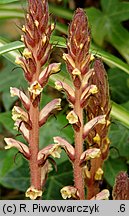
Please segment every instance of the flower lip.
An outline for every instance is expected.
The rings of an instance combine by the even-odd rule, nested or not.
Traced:
[[[28,89],[32,96],[32,98],[34,101],[36,97],[41,94],[41,93],[43,89],[41,86],[38,81],[34,81],[31,85],[32,86],[28,87]]]
[[[66,118],[69,122],[70,124],[74,124],[78,123],[78,117],[74,111],[73,109],[72,111],[70,111],[66,117]]]
[[[60,191],[63,198],[64,199],[71,198],[78,199],[79,198],[79,194],[76,188],[72,186],[66,186],[62,188],[61,191]]]
[[[20,97],[19,98],[22,102],[24,107],[25,107],[26,110],[29,110],[30,106],[30,101],[28,97],[27,98],[26,94],[21,91],[17,88],[13,87],[10,87],[10,91],[11,97],[18,96],[16,97]]]
[[[41,197],[42,195],[42,190],[39,190],[37,189],[33,186],[32,186],[28,188],[26,192],[25,196],[31,198],[29,199],[34,200],[38,197]]]
[[[52,113],[53,111],[57,110],[61,110],[61,100],[62,99],[58,98],[56,99],[55,99],[50,102],[40,111],[39,120],[39,126],[41,126],[46,122],[48,118]]]
[[[80,158],[80,166],[82,166],[84,162],[95,158],[99,158],[101,154],[101,153],[100,149],[96,148],[92,148],[88,149],[82,153],[82,154]]]
[[[19,119],[22,121],[28,122],[28,114],[21,108],[17,106],[14,106],[12,110],[12,119],[15,121]]]
[[[28,146],[22,143],[21,142],[11,138],[4,138],[5,142],[6,142],[7,146],[5,146],[5,149],[9,149],[14,147],[15,148],[16,148],[27,158],[31,157],[30,156],[30,152]]]
[[[54,137],[54,141],[56,145],[58,145],[64,149],[71,161],[74,161],[75,157],[75,150],[73,146],[64,139],[58,136],[56,137]]]

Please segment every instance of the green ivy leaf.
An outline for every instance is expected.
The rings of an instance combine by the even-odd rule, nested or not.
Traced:
[[[3,175],[0,178],[0,183],[4,186],[8,188],[16,189],[20,191],[26,191],[29,186],[29,181],[30,183],[29,176],[29,171],[28,162],[24,160],[23,159],[23,164],[20,166],[17,165],[17,166],[12,163],[10,164],[13,164],[13,169],[7,172]]]
[[[45,187],[45,189],[43,195],[43,199],[48,200],[58,200],[62,199],[60,192],[60,191],[64,186],[71,185],[73,184],[73,180],[72,167],[70,162],[68,161],[66,161],[58,165],[58,169],[57,174],[53,169],[52,173],[51,171],[48,177],[47,183]]]
[[[123,160],[119,158],[115,159],[113,159],[110,157],[109,156],[108,160],[105,161],[104,166],[104,177],[109,184],[113,187],[113,186],[115,182],[116,175],[121,171],[127,171],[127,166],[125,162]]]
[[[9,112],[0,113],[0,123],[10,132],[15,135],[17,134],[17,131],[13,129],[14,125],[14,121],[12,120],[12,116],[11,111],[7,111]]]
[[[15,156],[17,152],[17,150],[15,149],[10,149],[12,150],[0,151],[0,184],[1,184],[6,187],[11,188],[16,188],[14,184],[16,183],[12,180],[14,179],[10,180],[10,173],[16,173],[14,172],[20,168],[23,163],[23,160],[21,156],[19,157],[18,155],[15,159]],[[19,175],[18,177],[17,175],[17,181],[18,179]],[[22,177],[22,172],[21,175]],[[13,183],[13,187],[12,185]],[[13,179],[13,176],[12,177]],[[22,184],[22,181],[21,182]]]
[[[111,99],[115,102],[119,104],[122,103],[124,103],[129,100],[129,78],[128,74],[124,73],[122,73],[122,71],[120,69],[116,68],[112,68],[108,70],[108,75],[110,90],[111,95]]]
[[[5,4],[15,2],[20,1],[18,0],[0,0],[0,4]]]
[[[87,15],[88,13],[89,20],[91,24],[92,34],[94,41],[100,46],[104,45],[104,40],[105,40],[112,44],[129,63],[129,50],[126,48],[129,47],[129,32],[122,26],[121,22],[129,19],[129,2],[121,2],[118,0],[111,0],[105,1],[107,0],[101,0],[102,11],[94,8],[90,8],[86,9]]]
[[[10,92],[10,86],[15,87],[13,86],[18,87],[19,87],[24,89],[26,86],[27,85],[25,80],[24,77],[22,69],[18,68],[15,67],[13,63],[12,65],[9,61],[4,61],[5,66],[2,71],[1,69],[0,78],[0,92]]]
[[[129,129],[128,129],[122,125],[121,126],[120,122],[114,121],[114,123],[112,123],[109,135],[109,137],[111,141],[111,147],[112,147],[110,151],[110,155],[112,158],[116,158],[121,157],[126,159],[124,160],[128,160],[129,158]]]

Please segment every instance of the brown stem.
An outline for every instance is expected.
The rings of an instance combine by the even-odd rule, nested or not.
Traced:
[[[41,190],[41,167],[38,166],[37,159],[38,154],[39,150],[39,108],[38,103],[36,107],[32,105],[34,104],[31,102],[30,110],[29,111],[29,115],[32,125],[32,129],[30,130],[29,137],[29,146],[31,155],[29,163],[30,163],[31,182],[31,185],[35,188],[39,190]],[[33,77],[32,83],[37,80],[38,80],[39,74],[41,69],[40,62],[38,62],[36,55],[36,48],[34,54],[37,64],[37,68],[36,72]]]
[[[83,140],[82,136],[83,132],[83,110],[80,105],[80,100],[82,91],[80,87],[79,91],[78,89],[75,89],[75,97],[76,99],[74,109],[75,112],[78,116],[81,124],[80,128],[78,132],[74,131],[75,141],[75,153],[74,170],[74,178],[75,186],[78,190],[80,197],[81,200],[83,200],[85,199],[84,190],[84,185],[82,173],[82,169],[79,164],[80,162],[80,157],[83,151]]]
[[[91,167],[90,174],[91,175],[90,182],[87,186],[87,199],[89,200],[93,197],[98,193],[99,193],[100,190],[99,185],[99,181],[95,181],[94,176],[95,178],[95,174],[98,169],[99,168],[101,167],[102,169],[103,160],[100,158],[102,157],[98,158],[92,159],[91,163]]]
[[[30,119],[32,123],[32,130],[30,130],[29,139],[29,144],[31,156],[30,159],[30,164],[31,180],[31,185],[35,188],[39,190],[41,189],[41,169],[38,165],[37,161],[37,157],[39,150],[39,126],[38,122],[39,116],[39,110],[38,106],[36,107],[33,106],[33,104],[31,104],[30,111],[29,110]]]

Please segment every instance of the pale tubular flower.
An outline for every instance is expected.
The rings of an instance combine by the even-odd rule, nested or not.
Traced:
[[[103,173],[104,173],[102,169],[103,168],[98,168],[98,170],[96,171],[94,179],[98,181],[102,180]]]
[[[29,110],[30,106],[30,101],[28,97],[21,91],[17,88],[13,87],[10,87],[10,91],[11,97],[18,96],[19,98],[19,100],[20,98],[22,102],[25,108],[25,109]]]
[[[72,111],[70,111],[66,117],[66,118],[69,122],[70,124],[74,124],[78,123],[78,117],[74,111],[73,109]]]
[[[99,193],[90,199],[91,200],[108,200],[110,195],[109,190],[105,189],[103,190]]]
[[[100,145],[101,140],[99,134],[97,133],[93,138],[94,143],[98,144],[99,147]]]
[[[55,143],[59,145],[61,146],[59,147],[62,147],[66,152],[70,159],[71,160],[73,161],[75,157],[75,150],[73,146],[64,139],[58,136],[53,138]]]
[[[41,168],[41,182],[42,188],[46,182],[47,176],[47,174],[53,170],[51,163],[47,160],[43,166]]]
[[[23,121],[28,122],[28,114],[21,108],[17,106],[14,106],[12,110],[12,119],[15,121],[19,119],[19,120]]]
[[[39,125],[41,126],[45,123],[52,112],[52,111],[57,110],[61,110],[61,99],[59,98],[57,99],[55,99],[50,102],[40,111],[39,118]]]
[[[43,159],[45,161],[50,154],[50,149],[53,148],[54,144],[51,144],[47,146],[39,151],[37,159],[39,161]]]
[[[25,196],[31,198],[29,199],[34,200],[38,197],[41,197],[42,195],[42,190],[37,190],[39,189],[34,188],[34,186],[32,186],[28,188],[25,194]]]
[[[73,69],[72,73],[74,79],[77,75],[80,79],[81,81],[81,72],[78,68],[74,68],[74,71]]]
[[[51,144],[47,146],[46,147],[39,151],[38,155],[37,160],[39,164],[44,164],[44,163],[46,160],[50,155],[54,157],[55,158],[60,158],[61,150],[61,149],[60,145],[56,144]]]
[[[32,58],[32,54],[30,50],[27,48],[25,48],[23,52],[23,56],[27,59]]]
[[[82,89],[85,89],[88,83],[88,79],[89,80],[91,76],[93,76],[95,72],[94,69],[95,68],[90,69],[84,76],[82,82]]]
[[[41,93],[43,89],[39,83],[38,81],[34,81],[30,86],[29,88],[28,86],[28,89],[32,96],[32,98],[34,101],[36,97],[41,94]]]
[[[96,85],[91,85],[87,87],[86,88],[83,92],[81,96],[81,103],[82,107],[84,102],[85,104],[85,102],[89,96],[94,94],[98,93],[98,90]]]
[[[79,194],[76,188],[72,186],[66,186],[64,187],[60,190],[63,200],[64,199],[71,198],[75,198],[75,199],[79,198]]]
[[[15,63],[19,65],[24,68],[25,66],[23,60],[22,61],[21,57],[17,56],[16,57]]]
[[[67,99],[72,103],[76,102],[75,101],[75,95],[74,91],[67,83],[60,81],[56,81],[55,84],[55,88],[59,91],[63,90],[63,92],[64,90],[67,95]]]
[[[101,153],[100,149],[96,148],[91,148],[89,149],[88,149],[82,153],[81,157],[80,158],[80,164],[81,164],[85,161],[92,160],[90,159],[99,158],[101,154]]]
[[[63,59],[70,64],[74,71],[75,67],[75,63],[71,56],[68,54],[64,53],[63,55]]]
[[[7,146],[5,146],[5,149],[8,149],[13,148],[13,147],[18,149],[25,157],[29,158],[30,154],[28,146],[22,143],[21,142],[11,138],[4,138],[5,143],[6,141]]]
[[[61,63],[53,63],[51,64],[44,69],[40,74],[39,77],[39,81],[40,85],[43,85],[45,82],[45,85],[50,75],[59,72],[57,71],[61,71],[60,70]]]
[[[57,144],[53,145],[53,147],[49,150],[49,154],[55,158],[60,158],[61,150],[62,152],[60,145],[58,144]]]
[[[83,138],[84,140],[88,134],[92,128],[93,129],[97,124],[105,124],[106,122],[106,118],[105,120],[106,115],[102,115],[98,116],[94,118],[84,125]]]
[[[87,177],[89,180],[91,177],[91,171],[90,173],[89,169],[87,165],[83,166],[82,168],[84,179]]]
[[[26,127],[23,121],[22,123],[21,120],[16,120],[14,124],[15,128],[14,126],[14,129],[19,130],[20,130],[20,131],[23,135],[27,142],[29,142],[29,131]]]

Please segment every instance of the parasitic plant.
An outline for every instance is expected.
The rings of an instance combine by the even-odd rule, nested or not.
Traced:
[[[112,193],[113,199],[114,200],[129,200],[129,181],[128,174],[126,172],[122,171],[121,172],[120,171],[116,177],[115,183],[113,189]]]
[[[101,61],[99,59],[95,59],[93,68],[92,66],[93,64],[92,60],[95,58],[89,53],[90,39],[90,32],[88,26],[88,21],[83,9],[77,9],[75,13],[72,21],[69,28],[69,32],[68,36],[67,47],[68,53],[63,53],[63,59],[66,61],[67,69],[71,77],[72,83],[72,87],[65,83],[66,82],[58,81],[55,83],[58,90],[64,90],[67,96],[67,98],[70,104],[71,110],[66,117],[70,124],[72,124],[74,132],[74,147],[69,145],[69,149],[72,148],[72,150],[67,153],[73,165],[74,179],[74,186],[66,186],[60,190],[63,198],[84,199],[86,198],[85,193],[85,186],[87,186],[87,199],[106,199],[109,197],[109,193],[106,189],[100,192],[99,187],[99,181],[102,180],[103,171],[102,168],[103,163],[107,156],[109,147],[109,141],[107,137],[109,122],[110,105],[109,104],[109,97],[107,80],[105,71]],[[84,119],[84,118],[85,108],[87,113],[87,124]],[[67,141],[62,140],[58,136],[58,142],[62,143]],[[53,139],[57,142],[57,136]],[[85,140],[87,144],[85,147]]]
[[[49,20],[48,5],[46,0],[28,0],[28,8],[25,20],[25,24],[22,29],[23,33],[21,39],[25,45],[25,48],[23,52],[21,57],[16,57],[16,63],[21,66],[24,72],[24,76],[28,83],[28,97],[25,93],[14,87],[10,87],[11,96],[18,96],[22,103],[24,107],[14,106],[12,113],[12,117],[15,122],[15,126],[23,135],[28,144],[28,145],[22,143],[14,139],[10,138],[4,138],[7,145],[4,149],[8,149],[14,147],[18,149],[29,162],[30,170],[30,186],[26,192],[26,197],[29,197],[31,199],[35,199],[42,196],[42,188],[46,181],[47,175],[51,168],[51,164],[48,160],[50,156],[57,157],[59,156],[58,151],[58,146],[55,147],[53,144],[49,145],[43,149],[39,151],[39,130],[42,125],[44,125],[48,118],[54,110],[60,110],[60,106],[61,100],[60,98],[55,99],[50,102],[40,111],[40,100],[42,92],[44,87],[47,83],[50,75],[59,71],[60,69],[60,63],[46,64],[49,58],[52,47],[50,43],[50,37],[54,29],[55,25],[50,23]]]
[[[66,94],[71,109],[66,117],[68,121],[72,126],[74,131],[74,147],[64,139],[58,136],[54,137],[54,143],[47,146],[40,150],[39,147],[39,130],[45,123],[54,110],[61,110],[61,99],[59,98],[53,100],[40,110],[40,101],[43,89],[47,83],[50,76],[60,70],[60,63],[47,64],[52,47],[50,43],[50,37],[54,29],[55,25],[50,23],[47,0],[28,0],[28,8],[25,20],[25,24],[22,29],[23,33],[21,39],[26,45],[21,57],[16,58],[16,63],[20,65],[23,69],[25,78],[28,83],[28,93],[26,94],[20,90],[14,87],[10,87],[11,96],[18,96],[22,103],[23,107],[15,106],[12,110],[12,117],[14,121],[15,128],[20,131],[28,144],[21,143],[21,142],[11,138],[5,138],[6,146],[6,150],[14,147],[18,149],[29,162],[30,170],[30,186],[26,192],[26,198],[35,199],[42,196],[42,189],[46,182],[48,172],[51,170],[51,162],[55,164],[53,157],[60,158],[61,150],[64,149],[70,160],[73,166],[74,182],[74,186],[64,186],[61,190],[62,198],[66,198],[82,200],[87,199],[108,199],[109,195],[109,191],[105,189],[101,191],[99,185],[102,180],[103,174],[103,164],[108,155],[110,142],[107,136],[108,128],[110,124],[109,117],[110,111],[109,94],[106,73],[102,63],[100,59],[96,59],[89,53],[90,41],[90,34],[87,17],[82,9],[77,9],[69,28],[67,44],[67,54],[63,53],[63,58],[66,62],[67,68],[71,78],[72,84],[71,86],[63,81],[57,80],[55,86],[57,90],[63,90]],[[85,187],[87,187],[87,197],[85,193]],[[86,121],[85,117],[86,112]]]

